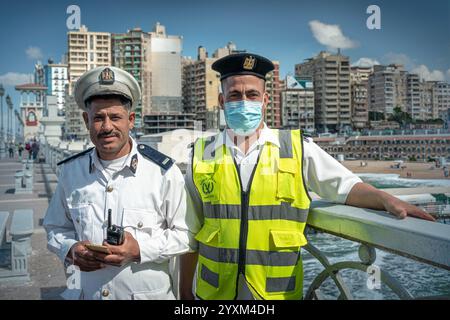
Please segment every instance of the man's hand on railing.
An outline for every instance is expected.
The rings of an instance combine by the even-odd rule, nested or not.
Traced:
[[[403,201],[393,196],[386,193],[389,197],[385,200],[384,207],[385,205],[385,210],[393,214],[402,219],[408,216],[412,216],[426,220],[435,221],[435,219],[429,214],[423,210],[416,206]]]
[[[417,207],[401,200],[366,183],[357,183],[350,192],[347,197],[346,204],[351,206],[379,210],[385,210],[402,219],[409,215],[419,218],[431,221],[435,221],[435,219],[429,214]]]

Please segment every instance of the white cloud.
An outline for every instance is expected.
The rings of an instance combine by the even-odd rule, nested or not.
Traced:
[[[447,78],[449,79],[450,82],[450,69],[448,69],[446,73],[447,74]]]
[[[421,79],[427,81],[441,81],[445,80],[445,71],[437,70],[430,70],[426,65],[422,64],[419,65],[412,59],[407,55],[402,53],[395,53],[391,52],[385,55],[384,55],[383,59],[386,63],[391,64],[400,64],[404,66],[406,70],[411,73],[418,74]],[[450,77],[450,68],[447,72],[448,79]]]
[[[406,69],[410,69],[415,66],[412,60],[408,55],[401,53],[388,52],[384,57],[384,61],[385,60],[387,64],[399,64],[403,65]]]
[[[5,86],[14,86],[26,83],[29,83],[31,78],[31,83],[33,79],[31,74],[16,73],[12,72],[8,72],[8,73],[1,75],[0,76],[0,83],[4,85]]]
[[[380,63],[375,59],[364,57],[362,57],[352,64],[352,66],[365,67],[371,67],[375,65],[380,65]]]
[[[323,45],[327,46],[329,50],[338,48],[345,49],[354,48],[359,45],[354,41],[350,39],[343,34],[339,25],[332,25],[323,23],[317,20],[313,20],[309,22],[310,28],[316,40]]]
[[[411,70],[411,74],[412,73],[418,74],[421,79],[428,81],[443,81],[445,78],[443,71],[437,70],[430,71],[427,66],[423,65],[419,65]]]
[[[39,47],[35,47],[31,46],[26,49],[26,52],[28,59],[33,60],[43,59],[43,55],[41,50]]]

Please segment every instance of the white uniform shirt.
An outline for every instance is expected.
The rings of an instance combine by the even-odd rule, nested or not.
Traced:
[[[89,240],[95,244],[101,244],[106,237],[107,217],[108,208],[112,210],[112,223],[126,228],[139,243],[141,259],[140,263],[130,263],[121,267],[110,266],[93,272],[81,272],[81,299],[174,299],[169,272],[169,258],[189,251],[189,242],[193,240],[186,218],[186,196],[184,180],[179,168],[175,165],[165,172],[156,164],[144,157],[138,152],[136,142],[132,139],[132,150],[122,163],[122,169],[116,170],[117,162],[110,163],[116,172],[107,172],[102,165],[95,150],[62,165],[57,187],[44,219],[44,226],[48,235],[48,248],[64,262],[69,250],[76,241]]]
[[[303,144],[304,148],[303,174],[306,186],[321,197],[327,200],[338,203],[345,203],[348,195],[351,190],[356,183],[362,182],[362,180],[346,168],[316,144],[310,138],[306,138]],[[247,190],[250,177],[257,162],[259,151],[266,142],[270,142],[280,147],[279,137],[272,132],[273,131],[264,124],[259,137],[249,148],[246,155],[233,142],[225,130],[221,134],[221,138],[216,139],[214,148],[217,149],[225,143],[226,147],[230,148],[237,165],[238,165],[243,189]],[[203,219],[203,212],[201,199],[193,182],[192,175],[192,164],[189,162],[185,178],[187,187],[190,194],[188,201],[188,215],[191,215],[191,210],[197,217],[196,222],[193,226],[192,232],[196,233],[200,230]],[[243,279],[240,277],[240,284],[238,299],[251,299],[252,297],[249,290],[243,284]]]

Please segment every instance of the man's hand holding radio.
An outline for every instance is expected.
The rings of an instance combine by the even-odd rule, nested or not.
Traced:
[[[98,252],[92,252],[96,260],[108,264],[117,266],[121,266],[126,264],[130,262],[140,262],[140,248],[138,242],[134,238],[129,232],[125,231],[124,234],[124,242],[120,245],[111,245],[104,241],[103,246],[107,247],[111,254],[106,254]]]
[[[140,262],[140,248],[138,242],[134,238],[129,232],[125,231],[124,234],[124,241],[122,245],[111,245],[104,241],[103,245],[107,247],[111,251],[111,255],[104,255],[103,261],[108,264],[111,264],[121,266],[130,262]]]

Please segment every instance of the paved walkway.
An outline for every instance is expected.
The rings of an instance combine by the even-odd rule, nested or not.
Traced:
[[[0,211],[9,211],[11,215],[15,209],[33,209],[34,213],[34,233],[31,240],[32,249],[32,253],[29,259],[29,268],[31,281],[24,283],[10,281],[6,282],[0,279],[0,299],[61,299],[59,295],[65,288],[65,277],[62,264],[56,256],[47,250],[46,233],[42,226],[43,219],[51,197],[56,187],[57,177],[47,164],[34,164],[34,185],[32,194],[14,194],[14,176],[17,170],[22,170],[21,162],[17,159],[0,159]],[[5,254],[2,250],[0,254]]]

